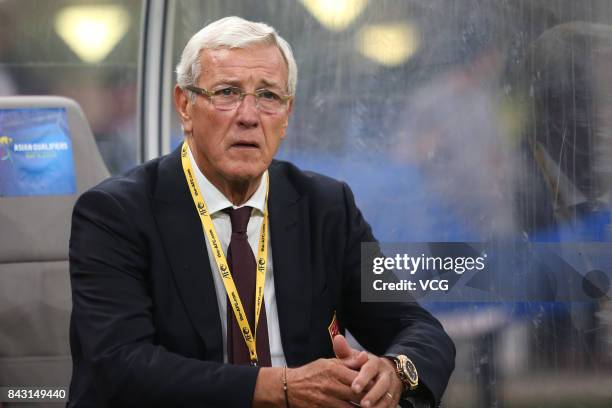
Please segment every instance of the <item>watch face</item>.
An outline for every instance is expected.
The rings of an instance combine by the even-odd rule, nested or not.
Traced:
[[[402,369],[411,387],[416,387],[418,384],[418,375],[417,370],[415,366],[411,360],[407,357],[403,355],[399,355],[398,358],[401,362]]]
[[[410,359],[406,359],[405,367],[406,369],[406,373],[411,383],[415,385],[418,383],[418,376],[416,368]]]

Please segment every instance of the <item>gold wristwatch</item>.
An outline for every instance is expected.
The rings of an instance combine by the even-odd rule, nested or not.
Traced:
[[[419,379],[417,370],[415,366],[411,360],[406,356],[401,354],[396,356],[384,356],[393,362],[394,362],[396,368],[396,372],[399,378],[404,386],[404,391],[409,390],[413,390],[418,387]]]

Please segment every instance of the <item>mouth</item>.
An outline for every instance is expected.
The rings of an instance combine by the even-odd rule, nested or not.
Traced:
[[[241,141],[234,143],[230,146],[231,148],[246,149],[259,149],[259,144],[255,142]]]

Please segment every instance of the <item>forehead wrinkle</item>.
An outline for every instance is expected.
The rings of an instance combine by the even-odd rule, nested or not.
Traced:
[[[240,86],[244,83],[251,82],[255,82],[257,87],[260,84],[282,88],[283,78],[287,78],[288,72],[285,61],[282,57],[280,50],[274,48],[278,57],[276,61],[271,61],[269,56],[259,54],[241,55],[241,51],[250,49],[251,48],[239,49],[229,49],[221,48],[204,50],[201,56],[204,69],[201,76],[202,78],[207,77],[213,80],[215,84],[223,83],[227,83],[233,86]],[[253,71],[261,71],[264,78],[253,79]],[[248,78],[241,78],[239,74],[246,71],[250,74]],[[232,55],[237,55],[233,59]]]
[[[280,87],[277,82],[273,80],[263,79],[259,82],[262,83],[264,86],[269,87]]]
[[[269,70],[276,72],[286,70],[286,65],[279,52],[279,57],[277,61],[271,61],[269,56],[263,56],[259,54],[253,54],[248,56],[240,55],[230,60],[227,59],[232,55],[238,55],[239,52],[247,49],[228,50],[226,49],[217,49],[206,52],[212,63],[207,65],[223,69],[245,68],[250,69],[258,69]]]

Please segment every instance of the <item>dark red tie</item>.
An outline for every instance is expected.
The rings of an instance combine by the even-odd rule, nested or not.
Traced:
[[[254,329],[255,312],[256,260],[248,241],[247,232],[247,227],[250,217],[252,208],[247,206],[237,209],[228,209],[224,210],[230,215],[232,230],[227,259],[228,263],[251,329]],[[228,359],[230,363],[242,365],[251,363],[248,350],[230,303],[227,297],[227,315],[228,319],[227,330],[227,337]],[[265,304],[262,304],[256,335],[256,346],[259,366],[271,366],[266,314],[265,309]]]

